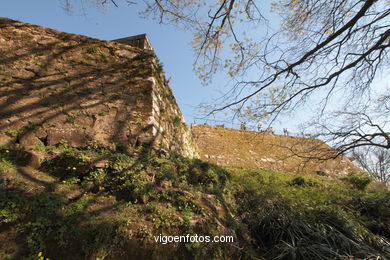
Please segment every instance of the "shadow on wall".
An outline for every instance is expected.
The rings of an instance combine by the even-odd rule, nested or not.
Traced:
[[[146,123],[152,112],[148,110],[152,102],[152,84],[148,79],[152,74],[152,66],[148,59],[152,55],[135,48],[55,31],[2,18],[0,24],[0,145],[19,143],[26,147],[42,144],[50,146],[66,139],[71,146],[81,146],[91,141],[104,141],[131,144],[152,142],[151,127]]]

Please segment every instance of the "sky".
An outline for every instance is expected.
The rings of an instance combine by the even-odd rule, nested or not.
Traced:
[[[180,30],[171,25],[163,25],[153,21],[140,18],[138,13],[142,5],[127,5],[123,0],[118,0],[119,8],[112,6],[107,10],[99,10],[93,7],[85,6],[85,15],[78,9],[71,13],[65,11],[59,0],[2,0],[0,16],[46,27],[69,33],[82,35],[103,40],[111,40],[144,33],[147,34],[156,53],[163,66],[167,78],[171,77],[170,85],[181,110],[188,124],[195,123],[224,124],[228,127],[239,127],[239,121],[223,117],[223,113],[216,119],[222,121],[213,121],[213,118],[203,119],[196,107],[201,103],[207,103],[219,97],[227,80],[219,75],[209,86],[203,86],[193,71],[194,54],[190,44],[192,37],[191,33]],[[274,124],[274,128],[280,133],[285,126],[291,131],[298,131],[298,124],[308,119],[308,115],[313,109],[308,105],[305,111],[281,118]],[[270,20],[274,25],[278,22]]]

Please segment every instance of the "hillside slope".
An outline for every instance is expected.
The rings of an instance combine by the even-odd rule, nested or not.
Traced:
[[[0,148],[0,259],[84,259],[88,260],[109,259],[284,259],[386,259],[390,254],[390,192],[373,183],[364,175],[352,175],[343,179],[328,178],[324,176],[312,175],[303,177],[299,174],[251,169],[236,169],[228,171],[212,164],[195,159],[188,159],[172,154],[157,154],[153,151],[141,149],[138,155],[131,156],[120,152],[114,147],[101,147],[73,148],[63,143],[57,146],[42,147],[48,154],[39,171],[23,166],[24,152],[14,147]],[[210,243],[199,241],[162,243],[155,240],[157,236],[208,236],[228,236],[231,241]]]
[[[223,166],[231,167],[258,168],[270,169],[312,174],[318,172],[334,176],[345,175],[354,170],[360,170],[349,160],[341,155],[335,159],[327,160],[312,159],[303,157],[314,157],[332,154],[334,151],[324,143],[318,140],[313,139],[254,132],[250,131],[245,131],[206,125],[198,125],[194,124],[192,127],[192,132],[200,151],[201,159],[207,161]]]

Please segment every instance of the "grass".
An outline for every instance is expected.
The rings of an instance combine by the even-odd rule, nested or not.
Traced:
[[[319,156],[328,155],[332,152],[331,148],[319,140],[314,139],[271,134],[237,130],[233,129],[203,125],[194,125],[193,130],[194,136],[200,153],[201,159],[229,167],[261,168],[270,169],[281,171],[297,172],[311,174],[321,171],[325,171],[330,175],[335,175],[345,171],[359,170],[346,158],[341,156],[335,159],[322,161],[314,159],[308,160],[306,158],[297,156],[294,154],[300,154],[304,156]]]
[[[176,154],[160,154],[143,147],[136,150],[137,157],[119,151],[118,145],[93,144],[84,148],[73,148],[63,141],[60,145],[36,147],[43,153],[47,153],[46,160],[38,172],[28,178],[19,170],[23,168],[15,150],[0,149],[0,167],[8,180],[0,186],[0,237],[10,237],[1,241],[0,258],[12,257],[36,259],[38,255],[57,260],[61,251],[61,259],[88,259],[95,258],[125,259],[130,255],[146,259],[238,259],[369,259],[373,257],[384,260],[389,254],[390,192],[362,175],[352,175],[344,179],[336,179],[315,175],[305,176],[288,172],[234,168],[225,169],[200,160],[184,158]],[[154,243],[153,235],[179,235],[183,234],[216,235],[224,234],[227,229],[234,233],[237,240],[235,245],[219,243],[205,244],[198,243],[161,245]],[[98,167],[94,166],[96,161],[106,161]]]
[[[385,259],[390,254],[389,233],[385,230],[389,230],[390,204],[390,194],[388,190],[375,188],[375,185],[371,186],[366,183],[364,188],[357,186],[347,178],[342,181],[314,175],[304,177],[289,173],[242,169],[234,171],[232,182],[234,186],[233,190],[239,191],[235,196],[235,202],[238,202],[236,211],[242,216],[242,220],[247,230],[251,235],[260,254],[267,259],[344,259],[353,258],[368,259],[372,255],[376,255],[380,259]],[[379,227],[378,223],[371,225],[371,221],[375,221],[380,218],[383,226]],[[382,206],[377,205],[376,209],[372,208],[373,199]],[[366,214],[372,216],[367,218]]]
[[[8,172],[14,169],[15,167],[14,163],[10,160],[4,156],[5,157],[0,158],[0,173],[3,173]]]

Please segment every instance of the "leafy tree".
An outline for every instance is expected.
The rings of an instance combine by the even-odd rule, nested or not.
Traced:
[[[375,79],[388,73],[390,37],[390,2],[386,0],[338,0],[332,1],[310,0],[279,0],[268,5],[251,0],[220,0],[216,1],[192,0],[146,0],[142,15],[156,20],[161,23],[172,23],[192,31],[194,36],[192,44],[196,53],[195,70],[205,83],[209,83],[216,72],[225,71],[232,80],[232,88],[226,91],[221,103],[215,104],[210,108],[210,114],[229,109],[249,119],[256,120],[264,118],[274,119],[281,113],[295,110],[310,101],[318,104],[318,114],[323,114],[329,106],[335,105],[335,96],[339,97],[336,102],[347,107],[354,103],[364,115],[364,102],[370,101],[372,91],[384,91],[373,89]],[[281,19],[280,28],[275,29],[269,19],[269,7],[273,16]],[[118,0],[89,0],[97,4],[103,5],[112,4],[119,5]],[[388,123],[383,128],[384,140],[389,140]],[[357,143],[365,139],[351,137]],[[71,0],[65,0],[68,5]]]

